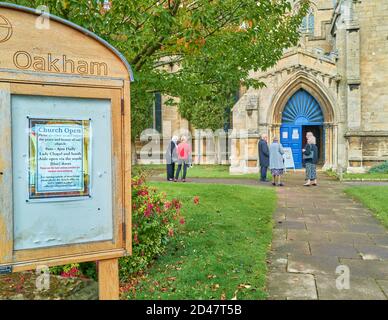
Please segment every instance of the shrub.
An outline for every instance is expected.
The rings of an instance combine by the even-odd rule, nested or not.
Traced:
[[[169,201],[166,200],[166,195],[158,192],[155,188],[148,187],[145,183],[146,173],[139,171],[139,175],[132,179],[132,212],[133,252],[132,256],[123,257],[119,261],[121,279],[125,278],[146,268],[153,260],[164,252],[167,244],[174,235],[176,228],[185,221],[180,212],[181,208],[181,202],[176,199]],[[92,262],[86,262],[88,263],[72,264],[50,268],[51,273],[66,277],[85,276],[89,278],[97,279],[96,263]]]
[[[167,201],[165,193],[158,193],[155,188],[148,187],[145,183],[145,176],[142,174],[132,179],[132,212],[133,252],[132,256],[124,257],[120,259],[120,277],[123,279],[134,273],[141,271],[149,265],[151,261],[160,255],[165,251],[167,244],[174,235],[174,232],[179,225],[184,223],[184,219],[181,215],[181,202],[175,198],[171,201]]]
[[[371,168],[369,171],[369,173],[388,173],[388,161],[387,161],[385,162],[384,162]]]

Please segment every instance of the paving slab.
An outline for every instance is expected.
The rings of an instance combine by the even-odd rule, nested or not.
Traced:
[[[342,258],[360,259],[361,257],[359,253],[353,245],[342,244],[338,243],[326,243],[314,242],[310,241],[311,254],[315,256],[332,256]]]
[[[287,235],[287,240],[302,241],[319,241],[328,242],[329,240],[328,233],[323,231],[318,231],[314,232],[305,230],[288,230]]]
[[[355,245],[356,249],[360,252],[361,255],[364,260],[388,260],[388,247],[379,246],[375,245]]]
[[[288,262],[288,254],[274,253],[271,254],[270,253],[267,262],[268,260],[268,267],[271,273],[272,272],[286,272],[286,270]]]
[[[387,299],[388,297],[388,280],[377,280],[377,282],[380,287],[384,293]]]
[[[369,234],[369,236],[374,242],[376,244],[380,246],[388,246],[388,235],[382,234]]]
[[[269,271],[267,282],[267,286],[270,299],[341,299],[345,300],[388,299],[388,232],[373,215],[370,211],[357,202],[347,196],[343,191],[344,185],[330,178],[319,175],[319,188],[306,188],[302,186],[304,178],[302,173],[297,172],[287,176],[287,188],[277,189],[278,195],[278,209],[274,216],[275,221],[272,247],[268,261]],[[351,285],[350,290],[338,290],[336,286],[336,268],[341,265],[349,266]]]
[[[372,238],[371,238],[366,234],[359,233],[345,232],[328,232],[328,238],[333,242],[351,245],[366,244],[374,244],[374,242]]]
[[[285,254],[289,254],[294,253],[305,255],[310,255],[310,250],[309,243],[306,241],[289,241],[274,240],[272,243],[272,250],[277,253]]]
[[[386,297],[383,291],[374,279],[368,278],[363,278],[349,277],[349,289],[344,288],[340,285],[337,289],[337,277],[328,276],[324,275],[316,275],[316,283],[318,291],[318,295],[320,300],[386,300]]]
[[[356,277],[365,278],[370,278],[382,280],[388,280],[388,261],[373,260],[351,259],[342,259],[341,257],[340,261],[341,265],[345,265],[349,267],[350,271],[350,274]]]
[[[287,272],[294,273],[304,273],[317,275],[318,274],[324,274],[335,275],[335,271],[339,264],[339,259],[336,257],[311,256],[291,254],[288,258]]]
[[[287,221],[287,220],[283,222],[279,221],[276,221],[276,228],[285,229],[291,229],[306,230],[306,226],[305,222],[301,221]]]
[[[278,273],[271,273],[269,276],[269,283],[268,290],[271,294],[270,299],[276,299],[299,300],[315,300],[318,298],[316,290],[315,279],[313,275],[307,274]]]
[[[345,226],[345,231],[358,233],[362,233],[369,234],[367,233],[374,234],[386,234],[386,229],[382,226],[376,223],[377,224],[350,224]]]
[[[338,232],[343,231],[343,227],[344,228],[341,224],[336,222],[334,223],[323,223],[325,222],[319,223],[314,223],[306,222],[306,226],[307,230],[312,231],[327,231]]]

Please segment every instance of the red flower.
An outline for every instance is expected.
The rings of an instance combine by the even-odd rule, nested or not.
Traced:
[[[185,224],[185,219],[182,217],[179,222],[181,225]]]
[[[149,217],[151,215],[153,207],[154,207],[153,204],[149,203],[148,202],[147,207],[144,213],[144,216]]]
[[[172,201],[172,205],[176,208],[174,209],[179,209],[181,208],[181,204],[179,200],[175,199],[173,199]]]
[[[174,236],[174,230],[173,229],[169,229],[168,234],[171,238],[172,237]]]
[[[146,217],[149,217],[151,214],[151,210],[150,210],[147,208],[144,213],[145,218]]]
[[[172,203],[168,201],[167,200],[164,204],[165,209],[167,210],[171,208],[172,204]]]
[[[145,189],[141,189],[143,190],[139,190],[137,194],[140,196],[144,196],[148,195],[148,191]]]
[[[193,200],[195,205],[198,205],[199,203],[199,197],[197,196],[195,196]]]
[[[139,244],[138,236],[136,232],[134,235],[134,242],[137,244]]]
[[[61,276],[66,278],[75,277],[79,275],[80,273],[77,267],[73,267],[67,272],[63,272],[62,271]]]

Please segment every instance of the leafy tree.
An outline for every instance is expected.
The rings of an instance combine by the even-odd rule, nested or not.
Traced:
[[[225,110],[232,107],[236,90],[242,85],[248,87],[261,87],[261,83],[250,78],[249,73],[253,70],[264,70],[274,65],[281,57],[285,48],[295,45],[299,38],[299,27],[308,7],[308,0],[300,0],[295,7],[292,0],[114,0],[110,1],[86,0],[16,0],[11,2],[31,7],[46,5],[53,14],[63,17],[90,30],[109,42],[124,54],[134,69],[135,81],[132,85],[132,119],[133,137],[138,136],[141,131],[152,123],[150,116],[153,100],[153,93],[157,92],[180,99],[169,99],[168,104],[177,104],[182,115],[198,128],[222,128],[225,116]],[[171,72],[173,65],[175,70]]]

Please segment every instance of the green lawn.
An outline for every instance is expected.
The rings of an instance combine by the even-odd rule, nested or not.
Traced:
[[[357,179],[355,180],[362,179],[366,180],[370,179],[372,180],[387,179],[388,181],[388,173],[371,173],[355,174],[345,173],[343,176],[344,179],[352,179],[350,180]]]
[[[388,186],[358,186],[356,187],[351,187],[346,189],[345,192],[349,195],[353,197],[358,200],[374,212],[378,219],[382,221],[382,223],[388,228]]]
[[[237,175],[235,174],[231,175],[229,172],[229,165],[195,165],[188,169],[187,176],[189,178],[220,178],[224,179],[228,178],[241,179],[259,179],[259,174],[242,174]],[[137,170],[141,169],[148,172],[152,175],[155,175],[164,177],[166,174],[166,165],[137,165],[133,167]],[[268,171],[268,179],[271,179],[270,174]]]
[[[384,180],[388,180],[388,173],[344,173],[343,175],[343,179],[348,180],[362,180],[360,179],[367,180],[379,180],[383,179]],[[324,172],[329,176],[339,178],[339,175],[335,172],[331,170],[328,170]]]
[[[164,183],[149,183],[165,193],[171,198],[179,198],[183,203],[183,212],[186,222],[181,233],[168,247],[167,253],[159,258],[146,272],[137,285],[135,293],[131,291],[128,296],[129,299],[230,299],[234,297],[238,299],[266,299],[265,286],[266,270],[266,254],[270,246],[272,234],[272,217],[276,204],[276,195],[273,189],[256,187],[214,184],[174,184]],[[193,201],[194,196],[199,196],[201,202],[196,206]]]

